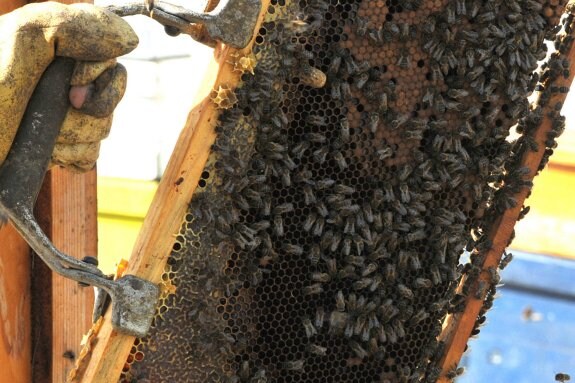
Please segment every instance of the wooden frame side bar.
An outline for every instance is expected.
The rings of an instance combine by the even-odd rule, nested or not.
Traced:
[[[246,48],[239,50],[219,44],[215,48],[213,61],[205,78],[203,87],[199,94],[203,98],[191,112],[179,138],[138,237],[127,268],[126,273],[138,276],[159,284],[176,235],[179,231],[190,201],[198,183],[216,137],[215,128],[220,111],[212,101],[210,95],[214,89],[225,88],[234,90],[240,80],[241,72],[235,71],[232,63],[239,57],[249,55],[255,41],[256,33]],[[79,362],[70,382],[97,383],[107,383],[117,381],[135,339],[134,337],[118,333],[112,329],[110,321],[110,310],[108,310],[101,327],[93,336],[84,350],[85,360]],[[258,32],[269,7],[269,0],[262,0],[262,9],[255,28]]]

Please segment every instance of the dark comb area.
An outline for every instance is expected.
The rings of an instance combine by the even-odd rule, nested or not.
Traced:
[[[527,150],[540,150],[530,136],[541,120],[540,110],[530,108],[527,98],[538,86],[537,63],[547,55],[546,39],[554,40],[565,0],[377,0],[373,1],[273,0],[254,44],[255,71],[246,73],[221,114],[216,131],[218,136],[163,275],[164,294],[149,336],[136,340],[120,381],[125,382],[191,382],[310,383],[435,382],[440,372],[435,365],[445,346],[436,341],[446,314],[460,311],[465,291],[455,294],[463,273],[472,284],[482,252],[490,246],[485,234],[495,215],[516,204],[511,193],[530,184],[521,182],[523,171],[516,160]],[[309,78],[319,70],[328,77],[325,86],[319,87]],[[472,263],[459,265],[464,248],[472,252]],[[507,136],[519,120],[519,133],[514,141]],[[493,270],[493,287],[498,283],[497,270]]]

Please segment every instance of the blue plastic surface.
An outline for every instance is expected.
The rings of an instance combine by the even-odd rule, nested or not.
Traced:
[[[559,372],[569,373],[575,380],[575,262],[544,256],[513,252],[515,258],[502,273],[503,286],[498,289],[499,297],[487,315],[487,321],[477,339],[470,340],[468,352],[464,356],[461,365],[466,367],[466,373],[456,381],[460,383],[531,383],[554,382],[555,374]]]

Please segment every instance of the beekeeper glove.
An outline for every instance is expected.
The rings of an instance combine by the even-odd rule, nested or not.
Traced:
[[[101,8],[88,4],[65,5],[53,2],[44,2],[27,5],[0,17],[0,166],[4,161],[12,144],[28,102],[43,72],[56,56],[70,57],[78,61],[71,82],[70,99],[71,105],[60,132],[52,157],[52,163],[79,171],[85,171],[94,167],[99,152],[100,141],[109,134],[113,110],[124,94],[127,76],[124,68],[114,59],[133,50],[138,45],[138,38],[129,25],[121,18]]]

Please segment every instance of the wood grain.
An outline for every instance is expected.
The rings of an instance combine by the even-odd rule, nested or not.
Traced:
[[[483,305],[483,300],[479,300],[474,297],[477,286],[477,282],[467,296],[465,308],[462,313],[451,315],[447,318],[444,330],[439,339],[446,342],[446,351],[440,362],[442,374],[438,382],[445,383],[452,381],[444,375],[452,368],[458,365],[466,346],[480,311]],[[487,252],[479,279],[488,283],[489,279],[488,269],[492,267],[497,268],[501,259],[503,252],[509,243],[520,212],[529,192],[525,187],[521,192],[513,196],[518,203],[515,208],[507,209],[494,223],[489,233],[489,237],[492,242],[492,248]],[[552,121],[547,114],[559,103],[564,104],[567,93],[556,92],[552,95],[543,110],[543,121],[535,133],[534,138],[540,148],[544,148],[547,135],[552,129]],[[533,180],[540,164],[545,150],[541,149],[536,152],[528,150],[523,156],[521,167],[526,167],[530,169],[530,173],[523,178],[527,180]],[[570,67],[569,78],[559,78],[552,85],[560,87],[570,87],[575,76],[575,45],[571,44],[569,51],[564,54],[569,59]]]
[[[63,252],[69,255],[80,259],[86,256],[95,256],[97,252],[97,230],[96,171],[91,171],[84,174],[77,174],[62,168],[56,168],[51,171],[50,184],[52,196],[52,221],[51,238],[55,246]],[[92,287],[84,288],[80,287],[77,282],[65,278],[52,272],[52,382],[64,382],[69,372],[74,367],[74,359],[80,352],[80,341],[82,337],[90,328],[92,323],[93,291]]]
[[[179,230],[190,200],[197,185],[215,139],[215,126],[219,112],[209,95],[211,91],[221,85],[234,89],[240,79],[240,73],[232,70],[233,57],[245,55],[250,52],[255,39],[255,35],[246,48],[239,50],[218,44],[214,50],[213,61],[204,79],[204,83],[199,94],[201,100],[191,112],[179,138],[171,158],[145,220],[130,259],[126,274],[132,274],[159,283],[176,234]],[[95,340],[95,345],[85,362],[79,364],[79,371],[85,371],[82,380],[78,376],[75,381],[86,383],[105,383],[117,381],[129,352],[134,341],[134,337],[119,334],[112,329],[110,322],[110,310]],[[262,10],[255,29],[258,30],[267,11],[269,0],[263,0]]]
[[[31,305],[30,286],[30,251],[27,244],[9,223],[0,228],[0,367],[0,382],[27,383],[32,381],[31,352],[30,309]]]
[[[13,10],[26,4],[27,2],[24,0],[2,0],[0,3],[0,15],[3,14],[7,13]]]

